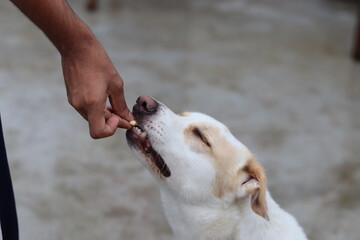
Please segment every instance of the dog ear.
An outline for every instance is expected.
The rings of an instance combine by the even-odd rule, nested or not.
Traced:
[[[268,212],[266,198],[266,178],[264,170],[252,155],[248,161],[247,165],[244,167],[243,171],[247,173],[251,178],[250,180],[242,184],[242,188],[244,193],[251,195],[251,207],[254,212],[269,221]]]

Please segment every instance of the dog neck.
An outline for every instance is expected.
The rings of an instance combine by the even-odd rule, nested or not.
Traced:
[[[255,234],[248,231],[254,231],[254,229],[267,229],[268,221],[253,212],[250,206],[250,197],[243,198],[229,204],[217,203],[211,203],[198,205],[181,201],[172,193],[165,191],[161,191],[161,196],[165,214],[177,240],[203,240],[219,239],[236,240],[248,235],[248,234],[253,235]],[[272,207],[278,207],[276,203],[272,201],[270,195],[268,195],[269,201]],[[253,239],[248,237],[244,239]]]

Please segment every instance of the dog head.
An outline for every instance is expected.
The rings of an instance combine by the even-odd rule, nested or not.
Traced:
[[[155,177],[163,188],[174,193],[182,201],[199,204],[222,202],[234,202],[247,196],[251,196],[251,207],[255,213],[267,219],[266,188],[266,177],[263,169],[246,147],[234,137],[226,126],[214,119],[204,114],[198,113],[184,113],[177,115],[164,105],[149,97],[138,97],[137,103],[133,108],[133,113],[138,125],[126,132],[128,144],[141,161]]]

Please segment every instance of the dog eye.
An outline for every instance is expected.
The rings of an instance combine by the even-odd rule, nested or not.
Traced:
[[[195,136],[197,137],[209,147],[211,147],[211,146],[207,139],[206,138],[198,128],[194,128],[192,131]]]

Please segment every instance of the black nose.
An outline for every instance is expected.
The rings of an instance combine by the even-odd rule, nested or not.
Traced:
[[[133,108],[133,112],[149,114],[151,114],[155,113],[157,109],[159,104],[152,98],[148,96],[141,96],[137,99],[136,103],[137,103]]]

